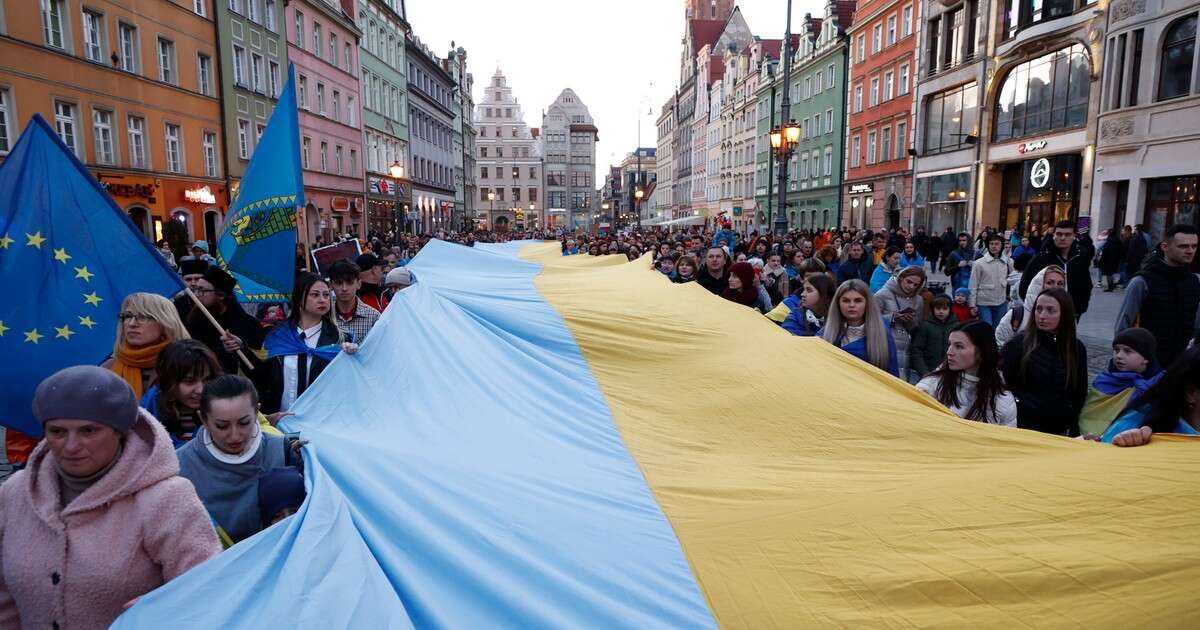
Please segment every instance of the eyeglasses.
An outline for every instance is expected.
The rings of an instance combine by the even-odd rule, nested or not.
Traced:
[[[143,324],[152,321],[156,321],[155,318],[146,314],[140,313],[120,312],[117,318],[123,323],[131,319],[138,324]]]

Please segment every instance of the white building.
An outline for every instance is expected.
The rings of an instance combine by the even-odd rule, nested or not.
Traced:
[[[552,228],[583,229],[589,227],[593,213],[600,207],[594,184],[595,162],[595,144],[598,140],[598,130],[586,106],[571,88],[563,90],[543,115],[540,139],[543,151],[546,220],[544,226]]]
[[[538,143],[524,120],[523,110],[501,71],[497,69],[484,91],[483,98],[475,108],[474,125],[478,133],[475,141],[477,153],[475,164],[478,196],[473,207],[478,208],[479,226],[500,231],[512,229],[536,229],[546,225],[543,186],[543,166]]]

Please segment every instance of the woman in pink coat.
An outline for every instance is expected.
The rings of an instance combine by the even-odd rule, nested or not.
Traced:
[[[35,448],[26,467],[0,486],[0,629],[35,628],[70,630],[108,628],[126,605],[221,551],[209,518],[191,483],[177,475],[179,467],[169,436],[157,420],[138,407],[131,387],[116,374],[95,366],[77,366],[60,371],[43,381],[35,392],[33,411],[45,428],[46,438]]]

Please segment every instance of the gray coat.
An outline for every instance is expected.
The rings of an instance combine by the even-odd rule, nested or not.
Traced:
[[[909,363],[909,346],[913,334],[924,320],[923,304],[924,300],[920,293],[922,287],[918,287],[917,292],[911,298],[900,293],[898,277],[893,277],[874,295],[878,301],[881,315],[886,323],[890,326],[895,342],[901,376],[905,379]],[[894,315],[903,309],[912,309],[914,315],[906,324],[894,320]]]

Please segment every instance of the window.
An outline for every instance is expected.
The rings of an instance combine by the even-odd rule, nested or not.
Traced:
[[[79,146],[76,135],[75,104],[63,101],[55,101],[55,114],[56,130],[60,138],[73,153],[79,156]]]
[[[201,94],[208,95],[212,95],[212,60],[208,55],[202,54],[198,54],[197,59],[198,67],[197,79],[198,85],[198,90]]]
[[[207,131],[203,133],[203,146],[205,170],[206,177],[217,177],[216,135],[215,133]]]
[[[1022,63],[1011,70],[1004,79],[995,106],[995,140],[1006,140],[1044,132],[1055,129],[1081,127],[1086,123],[1089,97],[1089,61],[1081,44],[1077,44]]]
[[[352,46],[348,43],[344,43],[343,48],[343,57],[344,69],[348,72],[353,74],[354,72],[352,61]]]
[[[1139,88],[1143,47],[1144,33],[1144,29],[1139,29],[1134,31],[1133,36],[1131,63],[1131,68],[1134,70],[1131,77],[1129,89],[1129,94],[1126,102],[1126,106],[1133,106],[1137,105]]]
[[[480,187],[480,201],[489,201],[488,197],[489,189],[485,187]]]
[[[276,18],[277,8],[277,4],[276,0],[265,0],[264,17],[264,24],[267,29],[273,31],[273,32],[277,30]]]
[[[878,77],[871,78],[870,87],[870,92],[869,103],[871,107],[877,106],[879,103],[879,93],[880,81]]]
[[[320,161],[320,170],[323,172],[328,172],[328,143],[324,141],[320,143],[320,151],[319,155]]]
[[[832,63],[828,65],[826,70],[825,77],[826,83],[825,88],[833,88],[835,80],[835,67]]]
[[[878,54],[882,48],[883,32],[883,25],[879,23],[874,25],[872,35],[872,54]]]
[[[340,146],[335,146],[335,168],[338,175],[344,175],[343,164],[343,147],[339,145]]]
[[[349,151],[349,167],[347,175],[352,176],[357,176],[358,167],[357,169],[358,162],[357,153],[356,149],[352,148]]]
[[[193,0],[193,10],[197,15],[204,16],[206,15],[206,4],[207,0]]]
[[[486,147],[480,147],[480,157],[484,157],[484,158],[488,157],[488,148]]]
[[[832,173],[833,155],[833,150],[831,145],[826,145],[824,149],[824,164],[823,175],[828,178]]]
[[[354,96],[347,96],[347,124],[353,127],[357,127],[357,110],[355,98]]]
[[[127,72],[136,73],[138,66],[138,40],[136,27],[125,23],[119,23],[118,27],[120,51],[120,65],[121,69]]]
[[[861,64],[865,61],[866,35],[865,34],[859,34],[857,44],[857,63]]]
[[[893,14],[887,17],[887,26],[886,43],[888,47],[895,44],[897,40],[897,18],[895,14]]]
[[[823,79],[823,71],[819,71],[814,75],[813,82],[813,94],[818,94],[822,91]]]
[[[270,90],[269,95],[275,98],[279,98],[281,87],[280,65],[274,61],[269,61],[269,72]]]
[[[832,108],[826,110],[825,117],[825,133],[833,133],[833,112]],[[749,163],[749,156],[747,156],[747,163]]]
[[[1158,100],[1170,99],[1189,94],[1191,90],[1197,23],[1196,13],[1177,20],[1168,27],[1165,33],[1160,61],[1160,76],[1157,93]],[[1134,70],[1136,75],[1138,69],[1135,66]]]
[[[321,115],[326,115],[325,100],[325,88],[323,84],[318,82],[316,88],[317,112]]]
[[[247,16],[251,21],[258,22],[260,19],[258,13],[258,0],[246,0]]]
[[[239,157],[244,160],[250,159],[250,122],[246,120],[240,119],[237,122],[237,137],[238,141]]]
[[[799,171],[799,179],[808,179],[808,154],[809,153],[805,152],[800,155],[798,171]]]
[[[11,146],[10,131],[12,128],[11,121],[15,118],[12,114],[12,104],[11,93],[6,89],[0,88],[0,155],[6,155],[9,151]]]
[[[816,113],[813,118],[813,128],[812,126],[813,134],[811,135],[819,135],[822,131],[822,126],[821,122],[822,114],[820,113]]]
[[[310,168],[311,144],[311,139],[305,136],[302,140],[302,166],[305,170]]]
[[[322,41],[322,28],[320,24],[314,20],[312,28],[312,36],[313,44],[312,48],[313,54],[317,57],[322,57],[323,44]]]
[[[529,176],[528,174],[529,179],[535,179],[537,178],[537,174],[536,167],[530,167],[529,170]],[[531,200],[535,200],[532,197]]]
[[[489,167],[485,166],[481,167],[480,175],[480,179],[488,179]]]
[[[158,40],[159,77],[162,82],[171,84],[175,84],[178,78],[175,68],[175,50],[174,43],[167,39],[159,37]]]
[[[63,49],[65,48],[64,26],[65,10],[65,0],[41,0],[41,6],[43,34],[47,46]]]
[[[175,173],[183,173],[181,138],[181,130],[178,125],[167,123],[165,126],[165,149],[167,161],[167,171]]]
[[[307,88],[307,76],[299,75],[297,80],[298,89],[297,91],[299,103],[299,108],[308,109]]]
[[[868,165],[876,163],[877,159],[877,133],[873,130],[868,133],[866,162]]]
[[[881,162],[891,160],[891,127],[883,127],[880,132],[880,148],[878,157]]]
[[[908,64],[902,64],[899,69],[899,81],[897,94],[902,96],[909,93],[909,78],[910,70]]]
[[[112,130],[112,112],[107,110],[93,109],[93,136],[96,162],[102,164],[115,164]]]
[[[515,187],[511,189],[512,191],[512,201],[516,202],[521,200],[521,191],[522,189],[518,187]]]
[[[863,85],[856,85],[854,88],[854,112],[861,112],[863,109]]]
[[[87,59],[94,62],[104,62],[104,34],[105,30],[103,16],[89,9],[83,9],[82,16],[85,54]]]
[[[859,167],[861,158],[861,136],[855,135],[852,139],[851,163],[851,167]]]
[[[925,109],[924,151],[928,154],[957,150],[973,143],[967,140],[976,133],[977,113],[977,86],[973,83],[936,94],[930,98]]]
[[[294,14],[294,27],[295,45],[304,50],[305,36],[305,21],[303,13],[297,9]]]
[[[229,6],[230,10],[239,13],[243,13],[244,11],[242,5],[243,0],[229,0]]]
[[[247,86],[247,73],[246,68],[247,62],[245,49],[237,45],[233,45],[233,59],[234,81],[236,85],[243,86]]]
[[[928,34],[926,56],[928,60],[928,75],[934,75],[939,71],[940,67],[939,60],[941,25],[942,16],[938,16],[928,21],[926,31]]]
[[[340,113],[341,105],[340,106],[341,98],[339,90],[333,90],[331,96],[332,116],[333,120],[340,122],[341,117]]]
[[[1090,5],[1092,1],[1086,0],[1005,0],[1004,7],[1004,28],[1002,32],[1006,39],[1014,37],[1020,30],[1039,23],[1070,15],[1076,11],[1076,6],[1082,9]]]
[[[906,5],[903,9],[902,13],[901,30],[901,37],[907,37],[912,34],[913,5]]]
[[[884,74],[883,93],[883,100],[887,101],[892,99],[894,95],[894,72],[889,71]]]
[[[251,53],[251,65],[253,88],[256,92],[263,93],[265,92],[263,57],[255,53]]]
[[[329,58],[328,60],[331,65],[337,67],[338,63],[338,45],[337,47],[338,39],[336,33],[331,32],[329,35]]]
[[[538,199],[537,188],[528,188],[528,201],[532,202],[536,202]]]
[[[903,122],[897,123],[896,132],[896,159],[903,159],[906,157],[907,141],[907,123]]]
[[[805,99],[809,98],[811,94],[811,77],[806,77],[803,82],[803,88],[802,97]]]
[[[145,119],[135,116],[129,116],[127,120],[127,133],[129,145],[130,164],[132,168],[142,169],[149,168],[146,157],[145,134]]]

